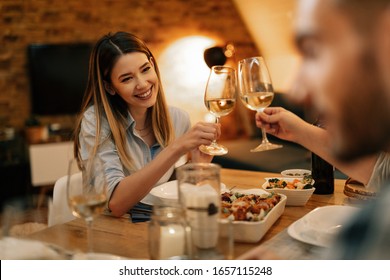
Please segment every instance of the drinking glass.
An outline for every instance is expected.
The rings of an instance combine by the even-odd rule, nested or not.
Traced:
[[[274,93],[271,79],[265,62],[262,57],[251,57],[239,61],[238,68],[238,79],[240,99],[247,108],[254,111],[260,112],[270,105],[274,97]],[[268,139],[264,128],[262,128],[262,141],[260,145],[253,149],[251,149],[251,152],[258,152],[276,149],[283,147],[281,145],[270,143]]]
[[[226,225],[227,231],[222,233],[222,226],[220,226],[221,197],[220,166],[212,163],[190,163],[177,168],[178,189],[180,206],[185,210],[186,220],[190,228],[191,236],[191,254],[194,259],[232,259],[234,247],[233,233],[231,227],[231,223]]]
[[[185,218],[185,213],[183,208],[176,206],[154,205],[150,223],[149,224],[149,250],[151,258],[155,260],[168,259],[190,259],[190,248],[191,244],[190,237],[190,229],[187,225]]]
[[[235,71],[233,68],[226,66],[213,66],[210,71],[209,77],[207,83],[204,98],[205,105],[210,113],[216,117],[216,123],[218,123],[220,117],[228,115],[229,113],[233,111],[236,101],[236,76]],[[209,146],[201,145],[200,150],[206,154],[215,155],[223,155],[229,151],[225,146],[218,144],[215,139]]]
[[[67,184],[67,197],[70,209],[71,209],[74,216],[82,218],[86,221],[87,229],[88,252],[93,252],[92,243],[93,245],[92,228],[93,218],[104,210],[107,200],[107,195],[106,190],[107,186],[103,166],[103,164],[99,158],[95,157],[87,160],[80,161],[77,159],[72,159],[69,164]]]

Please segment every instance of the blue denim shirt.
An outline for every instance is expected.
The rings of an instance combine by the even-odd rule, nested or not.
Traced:
[[[135,170],[126,170],[121,162],[115,145],[111,137],[111,131],[106,118],[102,118],[100,146],[97,153],[103,161],[108,185],[108,197],[110,197],[118,183],[125,177],[136,171],[141,169],[156,157],[163,148],[157,143],[150,147],[144,142],[135,129],[136,124],[130,112],[127,117],[128,126],[126,131],[127,135],[127,145],[135,166]],[[96,121],[93,105],[84,113],[79,136],[81,149],[81,158],[88,158],[89,152],[95,144],[96,134]],[[188,113],[176,107],[169,107],[169,110],[173,125],[176,139],[188,131],[191,125]],[[159,181],[156,185],[167,182],[174,170],[175,166],[172,166],[164,176]],[[142,201],[147,203],[147,198]],[[181,163],[185,159],[181,159]]]

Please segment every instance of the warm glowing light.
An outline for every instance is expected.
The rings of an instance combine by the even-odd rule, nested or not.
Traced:
[[[230,57],[232,57],[234,55],[235,51],[234,45],[230,43],[228,43],[225,48],[225,53],[224,51],[225,56],[229,58]]]
[[[205,122],[209,122],[212,123],[216,121],[216,117],[210,113],[206,113],[208,114],[205,114],[203,119]]]
[[[205,62],[203,56],[204,50],[216,44],[215,41],[207,37],[199,36],[190,36],[176,41],[169,46],[160,56],[158,60],[162,81],[167,98],[168,104],[182,108],[189,113],[193,123],[202,120],[207,113],[203,100],[204,92],[210,71]]]

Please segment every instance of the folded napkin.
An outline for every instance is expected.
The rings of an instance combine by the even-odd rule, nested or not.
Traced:
[[[153,206],[139,202],[133,208],[129,210],[130,218],[133,223],[143,222],[148,221],[150,220],[153,209]]]

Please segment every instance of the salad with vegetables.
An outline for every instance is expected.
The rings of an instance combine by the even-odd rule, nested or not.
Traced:
[[[265,189],[297,189],[295,190],[304,189],[309,189],[313,188],[313,180],[310,174],[309,176],[305,176],[302,178],[289,179],[277,178],[272,178],[268,179],[268,184]]]

